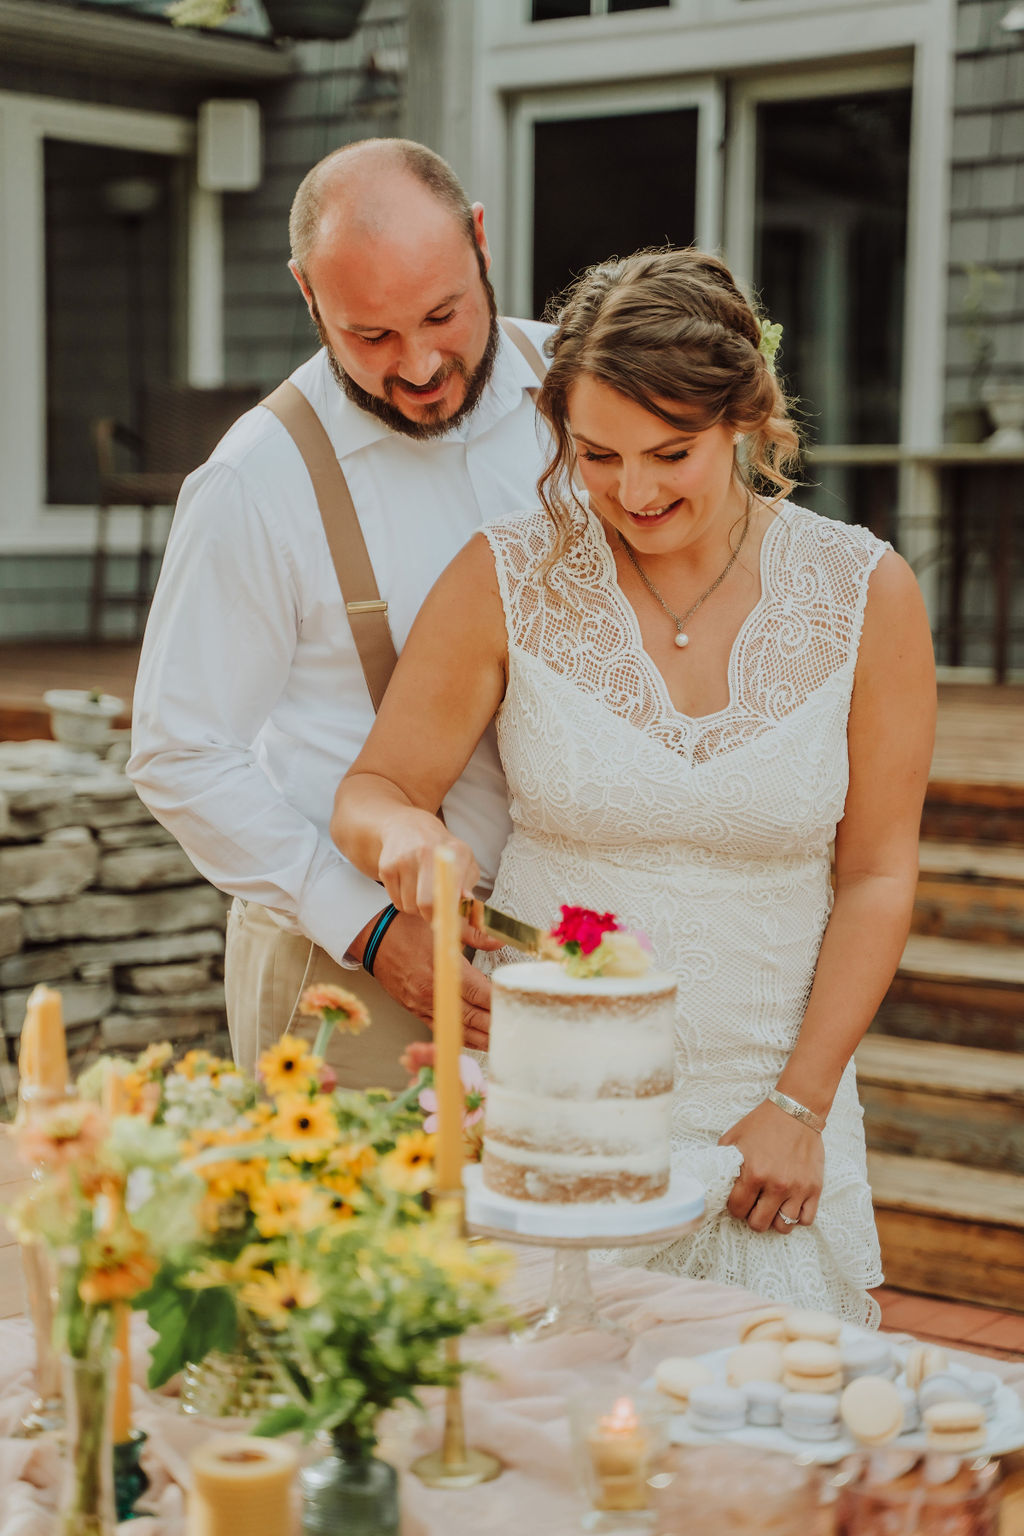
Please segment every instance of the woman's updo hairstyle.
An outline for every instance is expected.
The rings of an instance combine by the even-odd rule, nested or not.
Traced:
[[[645,251],[589,268],[555,303],[555,332],[545,346],[552,360],[536,404],[552,429],[555,448],[538,484],[541,501],[554,522],[557,536],[553,564],[579,535],[581,503],[572,483],[575,452],[568,422],[568,396],[583,374],[595,378],[678,429],[697,432],[725,421],[744,434],[743,455],[737,458],[737,474],[750,491],[772,499],[789,493],[795,483],[787,472],[797,464],[800,444],[783,394],[770,365],[760,351],[761,325],[722,260],[692,248]]]

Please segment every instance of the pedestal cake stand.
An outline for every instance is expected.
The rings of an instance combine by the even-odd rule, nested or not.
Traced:
[[[628,1248],[669,1243],[699,1228],[705,1205],[705,1188],[693,1177],[673,1173],[667,1195],[637,1204],[619,1203],[544,1204],[502,1196],[484,1187],[480,1165],[468,1165],[464,1170],[466,1228],[470,1235],[554,1249],[554,1260],[551,1290],[543,1311],[518,1338],[525,1342],[537,1341],[570,1331],[598,1329],[631,1341],[629,1331],[601,1317],[590,1283],[589,1260],[592,1249]]]

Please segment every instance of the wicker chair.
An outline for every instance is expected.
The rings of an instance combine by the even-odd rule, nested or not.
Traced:
[[[136,638],[142,633],[151,596],[151,571],[158,552],[154,544],[154,510],[174,505],[186,474],[203,462],[238,416],[256,404],[264,391],[252,384],[204,388],[164,384],[142,389],[138,431],[107,417],[93,422],[93,435],[99,479],[97,533],[93,557],[89,625],[90,640],[102,640],[104,611],[115,604],[134,608]],[[134,592],[123,593],[107,591],[107,539],[110,508],[139,507],[141,523]],[[119,449],[131,450],[132,466],[122,467]]]

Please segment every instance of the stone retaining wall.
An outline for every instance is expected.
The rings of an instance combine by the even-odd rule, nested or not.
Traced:
[[[6,1057],[15,1060],[28,994],[41,981],[62,992],[72,1073],[105,1050],[132,1053],[159,1039],[228,1053],[222,976],[227,897],[203,880],[173,838],[152,818],[118,764],[67,750],[52,742],[0,742],[0,1018]]]

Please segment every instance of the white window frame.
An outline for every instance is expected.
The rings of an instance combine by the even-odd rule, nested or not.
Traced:
[[[709,78],[693,77],[677,83],[658,83],[523,93],[512,101],[510,132],[511,163],[506,287],[514,314],[529,315],[532,303],[531,264],[534,232],[533,129],[536,122],[566,120],[583,117],[607,117],[654,111],[697,109],[698,117],[695,199],[696,243],[713,248],[721,239],[722,173],[720,148],[723,136],[724,99],[721,87]]]
[[[195,124],[189,118],[0,91],[0,465],[0,554],[90,551],[95,537],[95,507],[46,505],[46,320],[43,161],[45,139],[56,139],[174,156],[191,165],[195,148]],[[185,332],[186,378],[194,384],[216,384],[223,379],[223,303],[221,195],[199,190],[191,173],[188,209]],[[111,515],[111,548],[136,549],[139,518],[130,508]]]

